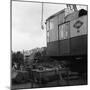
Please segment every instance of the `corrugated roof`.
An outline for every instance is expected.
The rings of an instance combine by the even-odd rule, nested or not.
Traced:
[[[62,9],[62,10],[52,15],[46,19],[46,21],[52,18],[61,13],[65,12],[65,9]]]

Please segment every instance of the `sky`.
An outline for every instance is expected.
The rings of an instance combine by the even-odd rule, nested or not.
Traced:
[[[41,15],[42,7],[41,3],[27,2],[20,2],[12,1],[12,50],[15,51],[29,50],[37,47],[42,47],[46,46],[46,27],[44,23],[44,30],[41,29]],[[45,23],[45,21],[48,17],[57,12],[67,7],[66,6],[65,4],[56,4],[44,3],[43,16],[43,20],[44,18],[43,22]],[[80,6],[79,8],[81,8]]]

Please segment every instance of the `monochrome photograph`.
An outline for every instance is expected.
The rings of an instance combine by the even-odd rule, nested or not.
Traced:
[[[11,90],[24,89],[40,88],[57,87],[77,86],[84,85],[88,85],[88,33],[88,5],[78,4],[65,3],[45,2],[36,1],[24,0],[11,0],[10,12],[11,14],[10,18],[11,28],[11,80]]]

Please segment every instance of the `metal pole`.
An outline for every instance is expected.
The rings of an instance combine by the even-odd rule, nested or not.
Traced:
[[[43,30],[44,29],[43,22],[43,3],[42,1],[42,6],[41,17],[41,29]]]

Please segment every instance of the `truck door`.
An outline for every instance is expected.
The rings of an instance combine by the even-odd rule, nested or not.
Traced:
[[[70,44],[69,40],[70,36],[70,22],[69,22],[59,25],[58,29],[59,33],[58,31],[59,36],[58,34],[59,46],[58,44],[59,52],[59,56],[66,56],[70,54],[70,47],[69,42]]]

